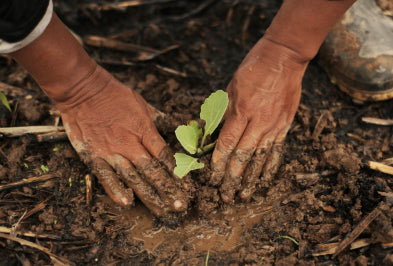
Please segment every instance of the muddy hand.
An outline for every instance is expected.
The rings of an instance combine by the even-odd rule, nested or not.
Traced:
[[[314,1],[296,0],[284,1],[263,37],[253,48],[242,62],[227,89],[230,99],[230,105],[226,115],[225,122],[218,139],[216,147],[212,157],[212,166],[214,173],[210,180],[213,185],[221,184],[221,195],[224,202],[232,202],[236,192],[240,191],[239,196],[245,200],[249,199],[255,190],[257,185],[260,181],[266,187],[278,168],[284,141],[298,106],[301,92],[301,81],[308,63],[317,53],[328,32],[355,0],[330,1],[322,0]]]
[[[80,85],[87,86],[92,86],[100,91],[92,95],[88,94],[77,98],[75,103],[67,104],[57,104],[62,111],[63,122],[71,142],[84,161],[91,166],[93,172],[98,178],[109,196],[117,203],[126,206],[133,204],[132,189],[146,206],[159,216],[168,211],[184,211],[187,206],[186,200],[178,183],[168,172],[174,168],[173,155],[158,132],[149,116],[148,105],[141,96],[123,85],[101,67],[97,66],[93,73]]]
[[[218,139],[212,158],[212,174],[210,182],[213,185],[221,185],[221,196],[224,202],[232,202],[236,192],[240,190],[240,197],[245,200],[250,198],[259,183],[266,186],[278,169],[284,141],[298,106],[301,93],[301,83],[307,63],[298,61],[296,54],[287,48],[276,44],[268,40],[261,39],[249,53],[238,68],[227,88],[230,100],[228,109],[225,115],[225,122]]]
[[[26,68],[45,92],[53,101],[62,113],[62,119],[71,143],[80,156],[97,177],[107,193],[117,203],[124,206],[129,206],[133,204],[135,193],[144,204],[157,216],[164,216],[170,212],[181,212],[187,209],[188,200],[182,191],[180,181],[171,175],[175,163],[171,152],[165,142],[159,134],[150,116],[152,112],[150,107],[139,94],[123,85],[110,74],[90,59],[83,49],[75,40],[58,18],[54,15],[44,33],[33,42],[12,55],[18,62]]]

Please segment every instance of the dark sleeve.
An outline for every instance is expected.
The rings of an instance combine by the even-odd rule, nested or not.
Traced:
[[[40,22],[46,11],[50,0],[0,0],[0,39],[10,43],[17,42],[25,38],[37,25]]]

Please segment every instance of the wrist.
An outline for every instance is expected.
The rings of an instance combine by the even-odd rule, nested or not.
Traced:
[[[300,0],[285,0],[266,32],[264,37],[276,43],[289,48],[299,55],[304,61],[308,61],[315,57],[322,43],[330,30],[339,19],[352,4],[356,0],[343,0],[339,1],[319,0],[312,1]]]
[[[41,88],[56,104],[68,101],[76,95],[80,93],[81,86],[78,85],[88,78],[97,68],[97,64],[88,55],[57,16],[53,14],[52,18],[44,32],[35,40],[24,48],[10,54],[19,64],[25,67]]]
[[[241,65],[246,65],[254,61],[260,61],[267,65],[271,68],[280,71],[284,68],[290,69],[296,71],[304,71],[310,61],[296,51],[286,46],[276,42],[264,36],[264,37],[260,39],[250,51],[243,61]]]

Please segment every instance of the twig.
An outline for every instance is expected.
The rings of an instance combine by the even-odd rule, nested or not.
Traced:
[[[133,36],[139,32],[137,29],[132,29],[134,30],[131,30],[115,34],[109,36],[108,38],[111,39],[120,39],[128,37],[132,37]]]
[[[362,142],[366,142],[366,140],[359,136],[355,134],[351,133],[348,133],[346,134],[347,136]]]
[[[125,60],[102,59],[95,60],[101,64],[113,65],[118,66],[124,66],[128,67],[131,66],[135,66],[135,63]],[[185,78],[189,77],[188,76],[186,73],[178,71],[174,69],[164,66],[157,64],[155,64],[154,67],[163,72],[173,75],[179,76]]]
[[[16,232],[21,222],[24,218],[27,212],[28,211],[25,211],[22,216],[18,219],[17,224],[16,222],[13,226],[12,224],[11,234],[9,235],[16,236]]]
[[[146,47],[134,44],[128,43],[123,42],[107,38],[93,35],[89,35],[84,37],[83,40],[85,44],[96,47],[102,47],[115,50],[127,52],[137,52],[154,53],[158,52],[158,50],[148,47]]]
[[[135,66],[135,63],[126,60],[122,60],[104,59],[96,59],[97,62],[101,64],[111,65],[120,66],[125,66],[129,67],[130,66]]]
[[[230,9],[228,10],[225,22],[226,22],[227,26],[230,26],[231,25],[231,21],[232,19],[235,6],[239,4],[239,0],[235,0],[231,5]]]
[[[0,185],[0,191],[8,189],[19,186],[25,185],[36,182],[40,182],[45,181],[56,177],[52,175],[42,175],[42,176],[27,178],[29,179],[22,180],[7,184],[3,185]]]
[[[337,247],[333,255],[333,258],[337,257],[341,252],[345,249],[368,227],[370,223],[378,217],[381,213],[379,209],[380,203],[377,207],[362,220],[355,228]]]
[[[392,126],[393,124],[393,119],[384,119],[369,117],[362,117],[362,121],[369,124],[379,125],[386,126]]]
[[[175,0],[133,0],[131,1],[126,1],[115,3],[106,3],[101,5],[94,3],[92,3],[81,5],[81,7],[96,10],[102,11],[115,10],[124,11],[129,7],[145,5],[151,4],[164,3],[170,2]]]
[[[211,5],[219,1],[213,0],[207,0],[196,8],[189,12],[182,15],[169,17],[168,20],[173,21],[179,21],[187,18],[191,16],[193,16],[203,11]]]
[[[336,243],[321,244],[317,244],[316,249],[320,250],[320,252],[316,252],[312,254],[314,257],[327,255],[331,255],[335,253],[339,244],[339,242],[334,242]],[[350,245],[350,249],[352,250],[361,248],[367,246],[368,246],[371,244],[371,240],[369,239],[360,239],[356,241],[355,241]]]
[[[393,156],[392,158],[388,158],[383,160],[383,163],[386,165],[393,165]]]
[[[380,245],[384,248],[389,248],[393,247],[393,242],[389,242],[391,243],[383,243]]]
[[[13,241],[17,242],[22,245],[37,249],[47,254],[51,259],[54,265],[75,265],[74,263],[64,258],[52,253],[49,249],[46,248],[32,242],[16,237],[6,234],[0,233],[0,238],[4,238]]]
[[[244,45],[247,38],[247,30],[248,30],[251,19],[252,16],[256,8],[256,6],[254,5],[249,8],[248,13],[243,25],[242,30],[242,41],[243,45]]]
[[[50,234],[37,234],[33,232],[29,231],[25,232],[21,232],[17,231],[17,235],[25,236],[26,237],[39,238],[55,240],[61,240],[61,237],[56,235]],[[5,233],[9,234],[13,231],[11,230],[13,229],[2,226],[0,226],[0,233]]]
[[[86,189],[86,201],[87,205],[90,205],[92,201],[92,176],[89,174],[88,173],[85,177]]]
[[[58,126],[26,126],[24,127],[4,127],[0,128],[0,136],[14,137],[18,137],[27,134],[39,134],[57,132],[62,132],[64,131],[64,127]]]
[[[145,61],[150,60],[160,55],[175,49],[177,49],[180,45],[173,45],[168,47],[161,50],[129,43],[119,41],[103,37],[97,36],[86,36],[83,40],[85,44],[96,47],[101,47],[114,50],[126,52],[132,52],[140,54],[132,59],[138,61]]]
[[[37,141],[38,142],[40,143],[45,142],[52,142],[66,140],[67,138],[67,134],[64,132],[53,132],[49,133],[41,134],[36,135]]]
[[[48,197],[47,199],[41,202],[34,207],[34,208],[27,212],[27,213],[24,218],[25,219],[26,219],[32,215],[42,210],[46,207],[47,204],[46,203],[49,199]]]
[[[157,65],[154,65],[156,68],[164,72],[174,75],[179,76],[185,78],[187,78],[188,77],[186,73],[175,70],[161,65],[155,64]]]
[[[326,127],[327,123],[327,122],[329,111],[325,110],[323,110],[320,117],[319,118],[317,122],[313,132],[312,137],[313,140],[317,140],[320,135],[325,127]]]
[[[365,165],[369,167],[371,169],[379,171],[383,173],[384,173],[388,174],[393,175],[393,167],[391,166],[385,165],[385,164],[373,161],[365,161]]]

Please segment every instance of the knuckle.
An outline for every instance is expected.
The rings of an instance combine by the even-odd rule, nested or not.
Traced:
[[[222,153],[230,153],[235,147],[237,143],[238,142],[236,137],[232,134],[228,133],[221,133],[217,141],[217,149]]]
[[[237,161],[242,164],[247,163],[251,160],[251,155],[252,157],[253,150],[247,150],[239,149],[235,151],[233,155],[233,159]]]

